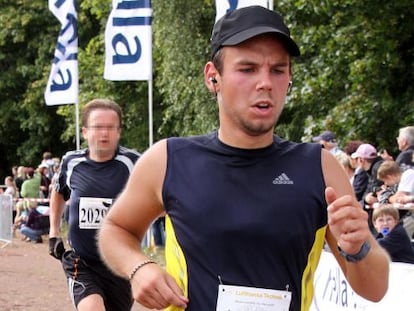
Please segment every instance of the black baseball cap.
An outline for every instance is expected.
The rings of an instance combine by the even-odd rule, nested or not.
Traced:
[[[284,42],[288,52],[292,56],[299,56],[300,52],[299,48],[293,39],[291,38],[289,29],[285,24],[282,17],[278,13],[260,6],[248,6],[228,12],[215,23],[212,34],[211,41],[211,57],[213,58],[217,51],[224,46],[232,46],[237,45],[249,39],[262,34],[269,33],[273,33],[279,37]]]
[[[335,140],[335,136],[333,132],[331,131],[324,131],[319,135],[315,137],[313,137],[313,141],[315,142],[323,140],[324,141],[330,142],[334,142]]]

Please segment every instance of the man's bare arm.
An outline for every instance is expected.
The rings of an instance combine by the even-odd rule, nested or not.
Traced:
[[[149,258],[141,251],[141,243],[148,228],[155,219],[164,213],[161,193],[166,169],[166,140],[159,142],[145,152],[137,162],[124,190],[116,200],[106,217],[99,233],[98,244],[103,259],[114,272],[122,277],[130,279],[132,287],[134,299],[146,307],[153,309],[161,309],[171,305],[182,307],[186,307],[187,299],[172,277],[156,264],[149,264]]]
[[[389,257],[374,238],[369,229],[368,224],[368,218],[367,214],[358,203],[356,199],[348,179],[340,165],[334,157],[325,150],[322,150],[322,164],[325,180],[327,187],[325,194],[328,205],[328,227],[326,235],[326,239],[345,276],[352,287],[358,294],[367,299],[373,301],[380,301],[386,293],[388,287],[389,269]],[[358,253],[365,242],[369,244],[370,250],[364,258],[357,262],[349,262],[338,252],[338,245],[347,254],[354,255]]]
[[[50,197],[50,213],[49,217],[50,221],[50,226],[49,237],[58,237],[60,234],[60,227],[62,215],[65,207],[65,201],[62,194],[58,193],[53,188]]]

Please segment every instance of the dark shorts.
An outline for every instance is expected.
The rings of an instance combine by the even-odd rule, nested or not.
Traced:
[[[114,274],[101,262],[87,262],[79,257],[73,250],[69,250],[64,253],[62,261],[63,268],[67,278],[68,282],[69,291],[72,301],[76,307],[83,298],[93,294],[98,294],[103,298],[106,311],[130,311],[133,304],[133,300],[129,281],[119,277]]]

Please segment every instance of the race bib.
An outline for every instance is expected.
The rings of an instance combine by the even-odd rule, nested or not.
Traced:
[[[113,199],[109,198],[99,198],[81,197],[79,205],[79,229],[99,229],[104,218],[109,210],[110,206],[112,205]]]
[[[250,287],[223,285],[219,285],[217,305],[216,311],[289,311],[289,309],[291,298],[291,292],[287,291],[266,289]]]

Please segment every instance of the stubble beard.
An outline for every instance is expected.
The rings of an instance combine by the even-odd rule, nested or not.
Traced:
[[[273,121],[259,121],[255,122],[251,120],[247,119],[239,119],[240,124],[242,128],[243,128],[245,132],[252,136],[258,136],[269,133],[270,132],[274,133],[274,129],[280,116],[280,112],[279,114],[275,116]]]

